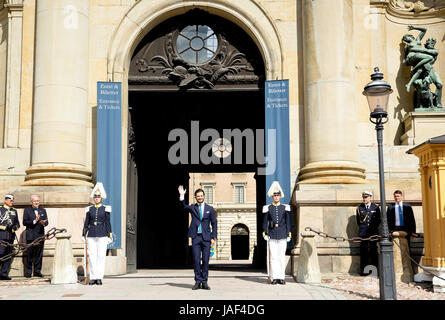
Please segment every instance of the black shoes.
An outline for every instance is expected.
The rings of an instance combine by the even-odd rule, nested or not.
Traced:
[[[100,280],[96,280],[96,284],[98,285],[102,285],[102,281],[99,279]]]
[[[91,280],[89,283],[89,285],[96,285],[94,284],[98,285],[102,285],[102,281],[99,279],[95,279],[97,280]]]
[[[284,285],[286,284],[285,280],[279,279],[274,279],[271,284],[273,285],[278,284]]]
[[[210,290],[210,288],[207,283],[202,283],[196,282],[194,286],[193,285],[192,290],[202,289],[206,290]]]
[[[210,288],[207,283],[202,283],[201,286],[201,288],[206,290],[210,290]]]
[[[91,280],[90,282],[89,280],[89,285],[93,285],[96,284],[96,280]]]
[[[34,273],[34,277],[39,277],[43,278],[43,275],[40,273]]]
[[[11,280],[11,278],[10,277],[5,275],[1,275],[0,278],[0,280]]]

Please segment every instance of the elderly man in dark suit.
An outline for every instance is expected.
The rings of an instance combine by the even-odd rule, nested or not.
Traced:
[[[23,218],[23,225],[26,226],[26,242],[28,244],[41,237],[44,236],[44,229],[48,224],[48,217],[45,209],[40,206],[40,198],[36,195],[31,195],[31,206],[24,209]],[[39,244],[28,248],[25,267],[25,277],[30,278],[32,273],[33,266],[34,264],[34,276],[39,277],[43,277],[41,271],[44,246],[44,240]]]
[[[192,219],[190,225],[188,233],[188,237],[192,238],[192,252],[195,277],[195,284],[192,289],[203,289],[210,290],[208,283],[208,276],[210,252],[211,245],[214,243],[217,237],[217,224],[215,211],[213,207],[204,203],[204,192],[201,188],[195,191],[195,198],[197,203],[193,205],[189,205],[185,204],[184,197],[186,191],[181,184],[178,188],[180,196],[180,201],[184,209],[191,214]]]

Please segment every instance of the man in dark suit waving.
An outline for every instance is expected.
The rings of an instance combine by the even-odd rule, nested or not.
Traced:
[[[31,195],[31,206],[24,209],[23,218],[23,225],[26,226],[26,239],[27,245],[38,238],[44,236],[44,227],[48,225],[48,219],[46,211],[44,208],[40,207],[40,198],[36,195]],[[32,273],[33,261],[34,259],[34,276],[39,277],[44,277],[41,273],[43,252],[44,246],[44,240],[39,245],[28,247],[25,269],[25,277],[30,278]]]
[[[193,205],[189,205],[185,204],[184,197],[186,191],[181,184],[178,188],[180,196],[180,201],[184,209],[191,214],[192,219],[190,225],[188,233],[188,237],[192,238],[192,252],[195,277],[195,284],[192,289],[203,289],[210,290],[208,283],[208,276],[210,252],[211,245],[215,242],[217,233],[217,226],[216,215],[213,207],[204,203],[204,192],[201,188],[195,191],[195,198],[197,203]]]

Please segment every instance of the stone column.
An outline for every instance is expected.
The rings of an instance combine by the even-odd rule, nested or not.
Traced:
[[[91,179],[91,170],[86,167],[86,138],[88,71],[89,15],[89,0],[38,0],[36,8],[35,74],[34,83],[34,108],[32,130],[32,166],[27,170],[24,185],[70,185],[92,186]]]
[[[17,148],[19,143],[19,127],[20,105],[21,61],[22,55],[22,31],[23,9],[23,0],[13,0],[3,5],[8,9],[8,52],[7,75],[6,105],[5,116],[5,124],[6,128],[5,132],[4,143],[4,148]]]
[[[303,0],[303,33],[305,96],[305,154],[306,164],[299,174],[299,180],[303,183],[365,183],[364,169],[358,164],[357,125],[357,110],[354,97],[359,94],[354,87],[353,41],[353,19],[352,0]]]

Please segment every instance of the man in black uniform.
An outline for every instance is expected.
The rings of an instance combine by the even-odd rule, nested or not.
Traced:
[[[31,195],[31,206],[24,209],[23,220],[23,225],[26,226],[26,242],[28,244],[41,237],[44,236],[44,227],[48,225],[48,219],[46,211],[44,208],[40,207],[40,198],[36,195]],[[32,246],[27,249],[27,255],[25,267],[25,277],[30,278],[32,273],[33,265],[33,259],[34,261],[34,276],[39,277],[44,277],[41,273],[43,252],[44,246],[44,240],[36,246]]]
[[[378,206],[371,202],[372,193],[368,191],[362,192],[363,203],[358,206],[356,210],[356,218],[359,229],[359,237],[363,238],[367,238],[373,235],[378,235],[379,233],[378,229],[381,222],[381,214]],[[378,267],[377,241],[360,241],[360,272],[362,276],[369,275],[364,273],[364,268],[368,265],[369,259],[371,265]]]
[[[11,194],[7,194],[5,197],[5,201],[4,205],[0,209],[0,239],[9,243],[13,244],[15,237],[15,232],[20,226],[17,212],[15,208],[13,208],[14,200],[14,196]],[[0,280],[12,280],[8,275],[12,259],[8,259],[2,263],[0,274]],[[13,248],[9,246],[6,247],[0,245],[0,258],[11,253]]]

